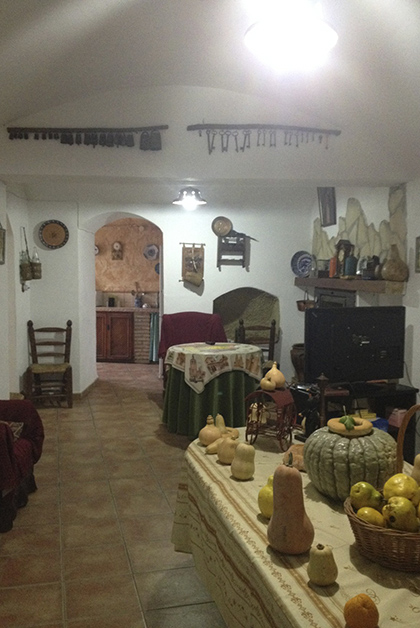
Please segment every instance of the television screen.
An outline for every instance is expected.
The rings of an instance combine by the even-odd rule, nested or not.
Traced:
[[[385,306],[377,307],[314,308],[305,310],[305,334],[304,338],[305,356],[305,383],[314,383],[322,373],[333,383],[358,382],[385,379],[397,379],[403,377],[404,371],[405,313],[404,306]]]

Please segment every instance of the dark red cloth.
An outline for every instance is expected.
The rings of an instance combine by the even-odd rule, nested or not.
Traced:
[[[14,455],[14,449],[13,436],[11,431],[6,424],[0,422],[0,496],[3,491],[8,491],[16,486],[16,480],[18,473],[15,456]]]
[[[198,342],[227,342],[226,334],[224,330],[221,318],[219,314],[212,314],[190,311],[164,315],[162,317],[161,331],[158,354],[158,358],[164,358],[169,347],[179,344]]]
[[[41,456],[44,438],[44,431],[41,418],[32,402],[28,400],[0,400],[0,421],[11,422],[23,422],[24,424],[20,438],[14,442],[11,430],[4,423],[0,423],[0,490],[14,488],[33,471],[33,466]]]

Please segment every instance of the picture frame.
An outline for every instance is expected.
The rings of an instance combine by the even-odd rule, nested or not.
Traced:
[[[317,190],[319,207],[321,226],[325,227],[337,224],[336,209],[336,204],[335,187],[318,187]]]
[[[6,230],[2,228],[1,223],[0,224],[0,264],[5,264],[5,256],[6,236]]]
[[[417,236],[415,240],[415,271],[416,273],[420,273],[420,236]]]

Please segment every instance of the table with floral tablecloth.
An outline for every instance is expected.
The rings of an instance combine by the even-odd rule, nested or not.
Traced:
[[[198,431],[204,426],[208,415],[222,414],[227,425],[233,427],[244,426],[246,422],[245,409],[245,397],[256,389],[262,376],[262,350],[257,346],[238,343],[219,343],[215,344],[199,343],[190,343],[169,347],[165,359],[165,368],[169,368],[166,380],[163,420],[167,425],[169,431],[187,435],[193,439],[198,435]]]

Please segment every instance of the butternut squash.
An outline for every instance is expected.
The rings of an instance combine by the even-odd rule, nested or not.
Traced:
[[[239,443],[236,448],[234,457],[231,466],[231,471],[234,478],[242,481],[251,479],[253,477],[255,470],[255,450],[252,445],[245,443]]]
[[[328,586],[333,584],[336,580],[338,573],[338,569],[332,552],[332,548],[327,545],[317,544],[316,546],[312,546],[310,550],[308,568],[307,566],[307,571],[310,582],[319,586]]]
[[[217,428],[218,427],[219,428],[222,434],[227,432],[227,429],[225,423],[224,417],[219,413],[218,413],[215,418],[214,422]]]
[[[223,441],[219,443],[217,450],[217,455],[218,459],[221,464],[231,464],[235,455],[236,449],[239,443],[238,439],[227,436],[221,439]]]
[[[301,554],[309,550],[314,538],[314,528],[305,510],[304,504],[302,480],[300,472],[295,467],[283,464],[276,468],[273,479],[273,513],[267,528],[267,536],[269,545],[281,553],[296,555]]]
[[[206,422],[206,426],[201,429],[198,436],[199,440],[202,445],[206,446],[221,437],[222,434],[220,429],[214,424],[214,420],[212,416],[208,415]]]

